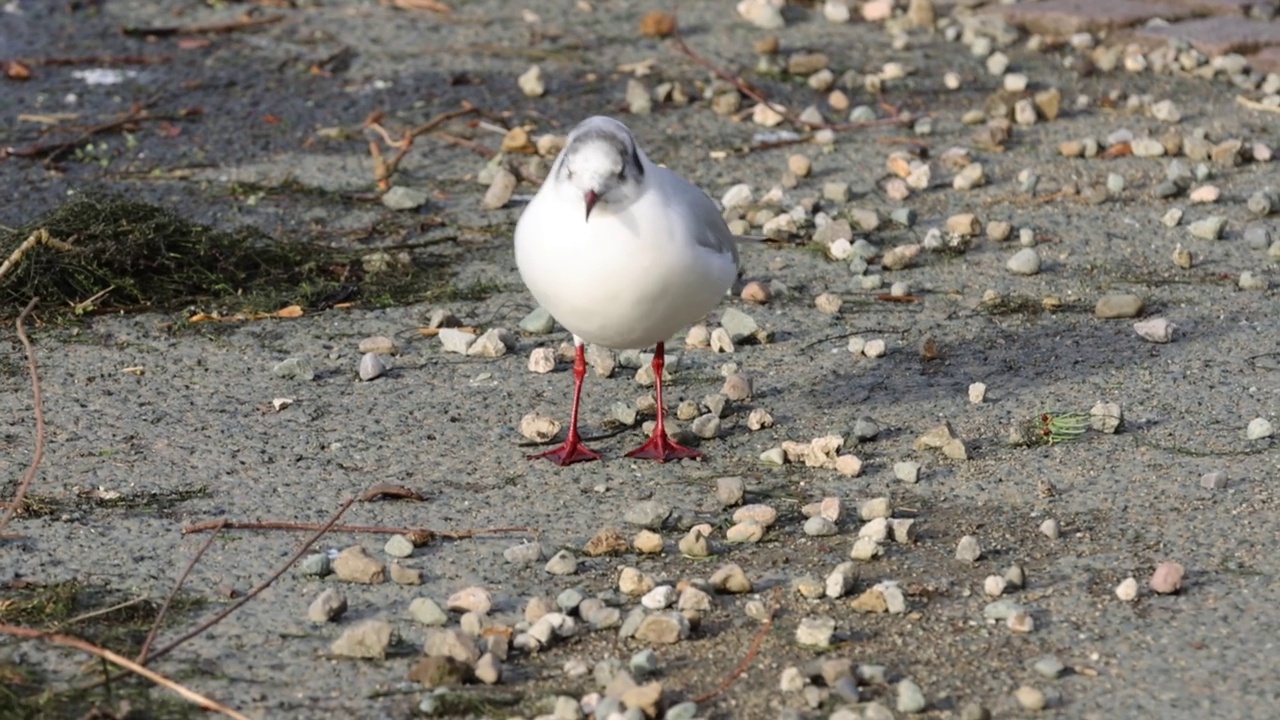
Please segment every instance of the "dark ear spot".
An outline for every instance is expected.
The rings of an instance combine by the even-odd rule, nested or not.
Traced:
[[[644,176],[644,168],[639,156],[636,146],[633,144],[630,149],[630,158],[632,165],[635,169],[637,179],[642,179]],[[623,172],[625,173],[625,168]]]

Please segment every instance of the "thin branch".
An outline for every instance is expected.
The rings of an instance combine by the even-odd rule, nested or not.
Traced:
[[[5,535],[4,530],[11,520],[22,507],[25,496],[37,472],[45,451],[45,423],[42,404],[42,393],[37,370],[36,359],[33,347],[26,333],[24,322],[39,302],[39,297],[33,297],[17,318],[15,323],[17,335],[26,353],[29,371],[31,378],[35,424],[35,447],[31,463],[18,486],[16,493],[5,514],[0,520],[0,537],[14,537]]]
[[[149,660],[154,660],[167,654],[189,640],[197,636],[220,622],[250,601],[262,592],[291,567],[325,534],[335,527],[338,521],[356,500],[357,496],[352,496],[343,503],[325,524],[324,524],[298,548],[292,556],[287,560],[268,578],[250,591],[242,598],[211,618],[150,655]],[[230,528],[232,524],[228,522],[225,526]]]
[[[197,523],[181,529],[184,535],[220,529],[301,531],[309,531],[325,528],[329,531],[337,533],[388,535],[400,534],[409,535],[418,535],[448,539],[468,539],[481,536],[517,533],[524,533],[537,536],[538,532],[536,528],[520,526],[485,528],[457,531],[440,531],[418,528],[376,526],[323,524],[286,521],[231,521],[222,520]]]
[[[73,648],[96,656],[147,679],[154,683],[172,691],[201,708],[219,713],[235,720],[250,720],[246,716],[149,669],[113,652],[73,636],[47,633],[35,629],[5,624],[0,624],[0,633],[21,638],[39,640],[53,644]]]
[[[223,519],[214,529],[186,566],[159,609],[146,638],[136,658],[136,662],[142,665],[146,663],[149,650],[160,628],[172,602],[194,567],[216,539],[225,522]]]
[[[713,689],[693,698],[693,702],[700,705],[705,702],[718,696],[734,684],[756,657],[765,638],[773,626],[774,620],[780,606],[781,594],[781,586],[776,586],[772,594],[768,615],[752,642],[747,653],[733,671]]]
[[[59,156],[87,142],[97,135],[125,128],[136,123],[160,121],[180,121],[201,115],[203,111],[198,108],[184,109],[173,115],[150,115],[145,106],[136,106],[130,112],[120,119],[88,128],[75,138],[65,141],[32,145],[23,149],[7,148],[0,149],[0,158],[7,156],[22,157],[45,157],[45,164],[51,163]]]
[[[222,23],[201,25],[149,27],[121,27],[121,33],[127,37],[165,37],[182,35],[223,34],[260,27],[280,22],[286,19],[285,15],[274,15],[255,18],[246,14],[229,23]]]
[[[1280,113],[1280,106],[1268,105],[1248,98],[1243,96],[1236,96],[1237,103],[1246,108],[1257,111],[1276,113]]]
[[[375,179],[378,189],[385,191],[390,188],[390,178],[396,171],[400,163],[411,149],[415,138],[430,132],[444,123],[455,118],[478,112],[479,108],[464,100],[462,108],[439,114],[422,124],[406,131],[400,141],[393,141],[377,121],[380,114],[373,115],[365,122],[365,127],[379,134],[388,145],[397,149],[396,153],[389,161],[383,158],[374,141],[370,141],[370,150],[375,162]]]
[[[52,237],[45,228],[39,228],[30,234],[10,255],[0,266],[0,281],[19,264],[26,253],[38,245],[47,245],[61,252],[68,252],[74,249],[71,245]]]

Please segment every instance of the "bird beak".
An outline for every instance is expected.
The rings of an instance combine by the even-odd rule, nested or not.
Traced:
[[[593,190],[587,190],[584,196],[586,211],[586,219],[589,219],[591,213],[599,198],[598,194]]]

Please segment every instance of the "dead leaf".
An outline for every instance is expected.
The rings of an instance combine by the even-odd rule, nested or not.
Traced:
[[[26,64],[16,60],[9,61],[0,61],[0,67],[3,67],[4,75],[9,79],[19,81],[25,81],[31,79],[31,70]]]
[[[632,74],[637,78],[646,76],[651,74],[653,68],[656,63],[656,58],[647,58],[647,59],[635,62],[621,64],[615,69],[619,72],[625,74]]]
[[[649,37],[663,38],[672,34],[676,28],[676,18],[672,14],[659,10],[653,10],[643,16],[640,22],[639,31],[642,36]]]
[[[425,499],[421,494],[407,487],[396,485],[381,483],[371,487],[360,496],[360,502],[368,502],[382,498],[401,499],[409,499],[417,501],[424,501]]]
[[[272,317],[279,318],[295,318],[303,316],[304,312],[300,306],[296,305],[292,305],[281,309],[272,314]]]
[[[1108,147],[1102,154],[1102,158],[1109,158],[1126,157],[1132,154],[1131,144],[1128,142],[1120,142]]]
[[[926,337],[923,342],[921,348],[921,358],[925,361],[932,361],[941,358],[941,350],[933,337]]]

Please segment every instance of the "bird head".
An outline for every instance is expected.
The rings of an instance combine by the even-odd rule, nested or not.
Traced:
[[[580,198],[584,208],[584,218],[588,221],[596,206],[617,209],[629,204],[641,193],[645,172],[642,157],[630,132],[621,122],[603,117],[594,117],[583,122],[571,132],[564,150],[554,170],[556,182],[561,184],[563,191]]]

